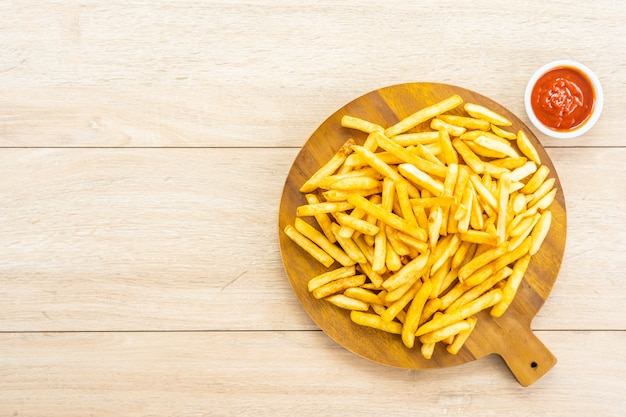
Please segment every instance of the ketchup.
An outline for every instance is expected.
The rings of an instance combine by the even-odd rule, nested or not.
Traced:
[[[595,103],[595,92],[590,81],[576,69],[569,67],[559,67],[542,75],[532,89],[531,100],[532,109],[539,121],[549,128],[556,131],[569,131],[581,126],[591,116]]]

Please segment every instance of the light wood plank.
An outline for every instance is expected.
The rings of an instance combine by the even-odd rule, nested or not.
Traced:
[[[182,8],[176,2],[156,1],[65,2],[43,4],[33,0],[0,4],[4,24],[0,28],[0,109],[0,146],[299,146],[328,115],[354,98],[373,90],[396,83],[423,81],[452,83],[482,93],[502,104],[528,122],[523,105],[524,84],[542,64],[565,57],[576,59],[594,69],[605,87],[606,107],[599,123],[585,138],[562,142],[541,137],[550,146],[591,145],[626,145],[622,112],[626,104],[626,87],[619,73],[626,63],[623,47],[623,4],[612,0],[595,1],[592,8],[586,2],[536,1],[501,4],[481,0],[461,5],[451,0],[420,6],[369,0],[353,4],[338,4],[333,1],[263,1],[242,5],[234,1],[186,2]]]
[[[626,332],[540,332],[539,336],[552,348],[559,361],[548,374],[528,388],[520,387],[499,357],[494,356],[460,366],[438,370],[410,371],[386,367],[364,360],[338,346],[322,332],[309,332],[108,333],[0,334],[0,415],[56,417],[95,415],[102,416],[251,416],[261,415],[284,416],[354,415],[358,414],[396,416],[419,415],[483,416],[488,415],[531,416],[544,415],[548,409],[550,416],[592,415],[619,416],[626,406],[625,393],[626,364],[616,347],[626,344]]]
[[[6,149],[0,152],[1,261],[0,272],[4,294],[0,307],[0,331],[91,330],[314,329],[313,323],[305,316],[289,286],[281,263],[277,238],[277,213],[282,185],[298,149]],[[626,284],[620,277],[626,268],[624,254],[626,231],[618,226],[626,199],[626,149],[549,149],[565,190],[568,218],[568,238],[564,262],[554,289],[532,326],[539,329],[626,329],[626,312],[623,300]]]

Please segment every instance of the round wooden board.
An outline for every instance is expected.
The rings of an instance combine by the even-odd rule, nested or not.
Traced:
[[[285,183],[279,210],[279,236],[282,259],[290,283],[299,301],[312,320],[329,336],[342,346],[358,355],[384,365],[410,369],[427,369],[453,366],[477,359],[493,353],[500,355],[522,385],[528,386],[554,366],[556,359],[531,331],[530,324],[550,293],[561,265],[566,241],[566,213],[564,197],[557,173],[549,157],[533,133],[512,113],[487,97],[456,86],[434,83],[409,83],[379,89],[357,98],[337,111],[321,124],[306,142],[294,161]],[[347,139],[352,138],[361,145],[366,137],[365,133],[341,127],[341,118],[345,115],[355,116],[387,127],[420,109],[445,99],[454,94],[460,95],[464,101],[481,104],[507,117],[514,124],[506,129],[513,132],[523,129],[539,151],[542,164],[546,165],[556,179],[557,197],[550,208],[553,216],[551,229],[540,250],[533,258],[513,303],[502,317],[494,319],[485,310],[479,314],[477,326],[461,351],[456,355],[450,355],[439,343],[431,359],[425,360],[419,350],[419,343],[412,349],[405,348],[399,336],[354,324],[349,317],[349,313],[323,300],[317,300],[307,290],[307,280],[327,270],[283,234],[284,226],[294,223],[297,207],[307,203],[299,189],[306,179],[327,161]],[[427,123],[416,127],[413,131],[428,130]],[[457,108],[449,114],[464,114],[463,108]]]

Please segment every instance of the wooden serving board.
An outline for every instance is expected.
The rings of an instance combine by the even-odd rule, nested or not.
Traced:
[[[549,157],[533,133],[510,111],[488,98],[466,89],[450,85],[433,83],[409,83],[380,89],[357,98],[337,111],[321,124],[304,145],[294,161],[285,183],[279,210],[279,236],[282,259],[290,283],[301,305],[317,325],[329,336],[342,346],[360,356],[387,366],[422,370],[457,365],[493,354],[501,356],[522,386],[530,385],[553,367],[557,360],[534,334],[530,327],[531,321],[545,302],[556,280],[563,256],[566,237],[566,212],[563,192],[555,169]],[[431,359],[427,360],[421,355],[418,342],[413,349],[405,348],[399,336],[354,324],[349,317],[349,313],[323,300],[317,300],[307,291],[307,281],[326,270],[290,240],[283,232],[285,225],[294,223],[297,207],[307,203],[299,189],[306,179],[328,160],[347,139],[353,138],[360,144],[365,140],[366,134],[340,126],[342,115],[352,115],[387,127],[420,109],[454,95],[459,94],[465,101],[481,104],[509,118],[514,124],[506,129],[515,132],[522,128],[537,148],[543,164],[549,167],[558,191],[555,201],[550,208],[553,216],[551,229],[540,250],[533,258],[513,303],[502,317],[494,319],[485,310],[479,314],[477,326],[461,351],[456,355],[449,354],[439,343]],[[450,114],[463,114],[463,109],[454,109]],[[413,130],[428,129],[426,124]]]

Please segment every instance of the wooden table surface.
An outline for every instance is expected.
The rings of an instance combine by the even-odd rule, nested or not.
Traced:
[[[618,1],[476,1],[472,2],[304,1],[28,1],[0,2],[0,416],[313,416],[328,415],[573,416],[618,416],[626,409],[626,148],[626,25],[626,4]],[[301,146],[325,118],[351,100],[374,89],[405,82],[426,81],[456,84],[494,99],[528,122],[521,99],[528,79],[542,64],[561,58],[576,59],[593,69],[604,86],[605,106],[598,124],[581,139],[555,140],[535,132],[552,159],[563,185],[568,215],[567,245],[559,277],[547,302],[531,324],[534,331],[559,360],[556,366],[532,386],[523,389],[497,355],[443,370],[411,371],[380,366],[348,352],[318,329],[299,304],[284,273],[278,245],[277,212],[285,177]]]

